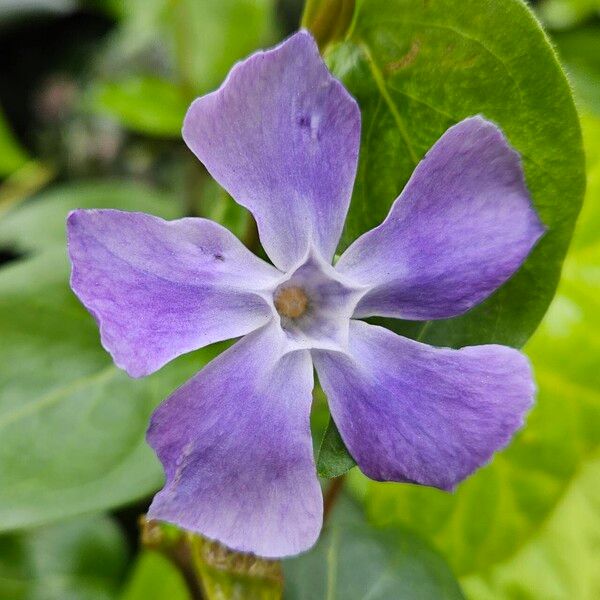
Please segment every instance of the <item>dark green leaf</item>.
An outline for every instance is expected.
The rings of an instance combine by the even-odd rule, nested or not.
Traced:
[[[357,464],[347,451],[336,425],[331,417],[321,442],[317,459],[317,470],[320,477],[327,478],[331,478],[341,476]]]
[[[321,538],[313,549],[300,557],[284,561],[285,587],[286,600],[365,600],[446,600],[464,598],[458,585],[444,561],[425,543],[412,533],[404,529],[376,530],[367,524],[359,510],[349,500],[342,498]]]
[[[125,539],[116,525],[109,518],[95,516],[75,519],[53,525],[36,528],[24,533],[17,533],[0,537],[0,600],[114,600],[117,596],[117,591],[125,567],[127,550]]]
[[[0,530],[29,526],[84,512],[112,507],[146,496],[159,487],[162,479],[161,467],[143,438],[152,409],[177,386],[199,369],[215,352],[214,347],[180,358],[152,376],[141,380],[133,380],[116,368],[100,344],[97,326],[68,288],[68,271],[63,230],[67,211],[73,207],[109,206],[143,210],[171,217],[173,210],[167,199],[160,200],[145,188],[107,184],[103,186],[79,186],[57,190],[32,202],[1,221],[0,239],[11,240],[22,250],[37,252],[32,258],[10,263],[0,270],[0,329],[3,335],[0,350],[0,440]]]

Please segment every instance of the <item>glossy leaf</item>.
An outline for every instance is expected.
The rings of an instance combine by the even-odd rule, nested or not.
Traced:
[[[166,200],[159,200],[144,188],[107,186],[63,188],[29,203],[3,220],[0,238],[6,242],[10,239],[20,251],[33,252],[33,257],[10,263],[0,269],[0,328],[2,332],[0,385],[0,530],[15,529],[85,512],[113,507],[150,494],[161,485],[162,470],[144,438],[149,417],[153,407],[202,366],[215,352],[210,348],[177,360],[149,378],[134,381],[113,365],[109,356],[101,347],[96,323],[79,303],[68,286],[69,271],[64,244],[64,221],[67,210],[76,207],[109,206],[142,210],[171,217],[173,209]]]
[[[328,56],[330,64],[358,101],[362,111],[362,139],[358,174],[344,238],[346,244],[365,231],[380,223],[413,171],[417,162],[449,126],[470,115],[481,114],[497,123],[523,158],[526,177],[536,207],[548,231],[519,273],[487,301],[460,318],[425,323],[412,334],[431,344],[460,346],[491,341],[520,347],[534,331],[552,299],[584,190],[584,162],[578,121],[569,86],[549,43],[537,22],[522,1],[445,0],[415,3],[408,0],[364,0],[358,3],[352,29],[346,42],[332,49]]]
[[[154,551],[144,551],[137,558],[131,574],[123,592],[120,596],[120,600],[190,600],[190,596],[183,578],[180,572],[169,559]]]
[[[421,158],[448,127],[473,114],[481,114],[499,124],[523,159],[526,177],[536,207],[548,230],[518,273],[482,304],[462,316],[453,319],[415,323],[388,319],[374,320],[407,336],[435,345],[458,347],[492,342],[520,347],[536,329],[553,296],[581,202],[584,186],[584,168],[578,119],[569,87],[545,34],[520,0],[508,0],[504,3],[456,0],[416,3],[405,0],[364,0],[358,3],[353,24],[345,42],[332,48],[327,55],[329,64],[359,102],[362,115],[362,137],[358,173],[342,245],[346,245],[364,232],[381,222]],[[323,472],[328,472],[328,457],[324,454],[321,461]]]
[[[333,514],[332,519],[315,547],[304,555],[284,562],[286,600],[311,600],[315,599],[340,600],[405,600],[446,600],[463,598],[460,588],[443,560],[420,539],[405,529],[378,531],[369,526],[356,506],[343,497]]]
[[[401,523],[415,528],[437,546],[447,557],[460,575],[481,574],[498,564],[508,561],[535,537],[557,508],[558,504],[585,461],[598,451],[600,440],[600,374],[596,361],[600,353],[600,278],[598,270],[600,251],[597,235],[600,214],[598,210],[600,195],[600,147],[597,120],[586,121],[590,182],[587,198],[574,247],[565,264],[561,286],[548,315],[526,349],[532,360],[539,388],[537,404],[531,413],[524,428],[506,451],[496,456],[492,463],[459,486],[455,494],[446,494],[435,490],[405,485],[385,485],[370,483],[366,501],[370,516],[378,525]]]
[[[5,600],[115,600],[127,559],[127,548],[125,539],[116,524],[106,517],[96,516],[76,519],[0,537],[0,599]]]

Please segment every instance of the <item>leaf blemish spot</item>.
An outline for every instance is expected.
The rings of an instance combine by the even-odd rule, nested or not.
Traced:
[[[414,38],[410,48],[407,53],[397,60],[389,63],[385,66],[385,71],[389,74],[408,67],[413,64],[418,55],[421,48],[421,43],[418,38]]]

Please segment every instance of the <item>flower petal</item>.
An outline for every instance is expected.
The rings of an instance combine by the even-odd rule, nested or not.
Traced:
[[[312,366],[309,352],[304,350],[281,355],[286,342],[272,325],[247,336],[218,357],[180,388],[154,412],[147,438],[164,465],[167,481],[163,490],[156,495],[149,512],[150,518],[164,520],[219,541],[236,550],[271,557],[292,555],[309,548],[317,539],[322,523],[322,497],[314,465],[309,419],[313,382]]]
[[[277,270],[254,256],[226,229],[208,220],[191,218],[168,222],[150,215],[112,210],[76,210],[69,215],[67,229],[72,270],[71,287],[99,323],[103,345],[111,354],[116,364],[135,377],[149,374],[179,355],[214,342],[243,335],[264,325],[273,315],[270,305],[261,295],[262,290],[274,285],[281,275]]]
[[[351,321],[349,354],[318,351],[313,354],[320,382],[328,398],[332,416],[348,449],[364,473],[375,480],[408,481],[450,490],[460,481],[490,460],[495,451],[505,446],[519,427],[532,403],[535,390],[528,361],[524,355],[511,348],[495,345],[469,347],[458,350],[432,347],[399,336],[386,329],[357,321]]]
[[[320,56],[317,46],[308,32],[301,31],[270,51],[256,53],[234,67],[220,89],[196,100],[189,109],[184,122],[183,136],[187,144],[217,181],[241,204],[249,209],[255,216],[263,246],[274,264],[282,270],[288,270],[304,256],[311,241],[326,261],[332,258],[340,236],[349,204],[357,163],[360,132],[360,114],[357,104],[340,83],[332,77]]]
[[[376,315],[418,320],[449,318],[463,313],[482,301],[509,278],[520,266],[545,229],[532,206],[525,183],[520,158],[496,126],[479,116],[464,120],[448,130],[423,159],[383,223],[359,238],[341,257],[336,268],[359,283],[373,286],[358,305],[354,317],[363,317]]]

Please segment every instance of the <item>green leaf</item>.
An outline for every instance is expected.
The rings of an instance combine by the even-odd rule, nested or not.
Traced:
[[[107,184],[61,188],[36,199],[1,221],[0,239],[13,241],[19,249],[35,253],[31,258],[10,263],[0,270],[0,329],[3,335],[0,350],[0,440],[0,531],[29,526],[85,512],[110,508],[149,495],[161,485],[162,470],[144,438],[150,413],[157,404],[214,356],[214,346],[180,358],[150,377],[135,381],[116,368],[100,344],[97,326],[68,288],[69,271],[64,244],[64,224],[67,211],[75,207],[110,206],[142,210],[170,217],[173,210],[166,198],[161,200],[144,188]]]
[[[122,533],[113,521],[101,516],[81,518],[0,537],[0,600],[115,600],[127,557],[127,546]]]
[[[554,34],[553,39],[556,44],[560,56],[568,72],[580,105],[600,116],[600,46],[599,42],[600,34],[597,25],[594,25]]]
[[[284,561],[285,585],[286,600],[311,600],[315,599],[340,600],[404,600],[446,600],[464,598],[458,585],[444,561],[425,543],[406,529],[375,530],[366,523],[361,513],[349,500],[342,498],[320,539],[312,550],[302,556]]]
[[[544,523],[534,537],[507,561],[497,565],[488,573],[465,578],[461,581],[472,600],[537,600],[548,597],[557,600],[597,600],[600,589],[600,572],[598,568],[597,553],[600,546],[600,461],[597,457],[593,460],[585,463],[560,500],[548,521]]]
[[[150,213],[168,219],[178,218],[179,214],[176,198],[168,194],[158,192],[150,187],[125,181],[98,181],[73,183],[55,187],[34,197],[0,219],[0,245],[25,253],[54,248],[64,248],[66,244],[65,224],[68,212],[76,208],[111,208],[133,211],[137,210]]]
[[[537,326],[553,297],[584,191],[584,163],[578,120],[569,87],[546,36],[521,0],[482,3],[478,0],[450,0],[416,3],[405,0],[364,0],[358,2],[353,25],[345,41],[327,54],[329,64],[359,102],[362,115],[362,136],[358,173],[343,239],[343,247],[382,221],[420,159],[447,128],[466,117],[479,113],[499,124],[523,159],[527,180],[535,205],[548,230],[518,273],[483,303],[459,318],[418,323],[387,319],[372,320],[402,334],[433,345],[458,347],[488,342],[522,347]],[[320,462],[323,472],[330,470],[325,454]]]
[[[380,525],[401,523],[413,527],[432,542],[450,561],[460,576],[482,574],[500,563],[507,562],[535,537],[557,509],[558,504],[579,471],[583,462],[599,450],[600,435],[600,373],[597,362],[600,351],[600,275],[600,246],[598,240],[600,185],[600,136],[596,135],[600,122],[586,119],[586,139],[590,160],[590,185],[573,250],[565,263],[560,289],[543,324],[525,349],[532,360],[539,389],[537,402],[524,427],[507,450],[495,457],[492,463],[461,484],[455,494],[414,486],[369,484],[366,502],[371,518]]]
[[[3,112],[0,109],[0,177],[4,177],[13,173],[25,164],[29,159],[25,150],[19,145],[11,131],[5,119]]]
[[[180,572],[169,559],[157,552],[151,551],[144,551],[137,559],[129,580],[119,600],[190,600],[190,596],[184,579]]]
[[[578,120],[569,86],[546,36],[524,3],[519,0],[498,2],[475,0],[438,0],[434,2],[414,2],[410,0],[363,0],[358,3],[352,28],[345,42],[328,53],[329,64],[358,101],[362,111],[362,138],[358,174],[344,237],[344,245],[381,222],[422,156],[448,127],[470,115],[481,114],[499,124],[514,147],[522,154],[528,184],[536,207],[548,230],[520,271],[487,301],[460,318],[425,323],[411,334],[430,344],[458,346],[491,342],[522,346],[538,325],[552,299],[584,191],[584,161]]]
[[[190,101],[195,96],[210,91],[220,84],[234,63],[259,48],[268,45],[274,37],[274,0],[169,0],[126,0],[124,7],[124,17],[121,25],[107,50],[109,62],[111,58],[118,70],[126,57],[130,59],[149,49],[155,53],[157,45],[166,55],[168,66]]]
[[[542,0],[537,11],[543,23],[549,28],[564,29],[571,27],[600,12],[600,0]]]
[[[115,118],[125,127],[138,132],[155,136],[180,138],[183,119],[189,104],[188,98],[177,85],[167,80],[146,76],[132,76],[123,80],[98,84],[97,88],[92,95],[92,110],[99,113],[109,115]]]
[[[331,417],[322,439],[317,458],[317,470],[320,477],[327,478],[331,478],[340,476],[344,474],[357,464],[347,451],[336,425]]]

